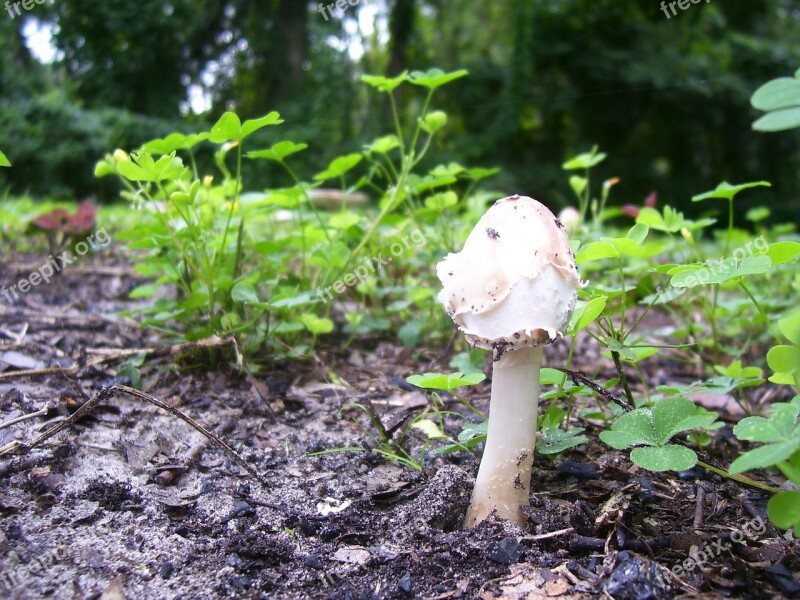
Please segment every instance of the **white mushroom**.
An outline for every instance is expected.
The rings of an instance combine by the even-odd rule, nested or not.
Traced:
[[[465,524],[473,527],[494,511],[497,516],[524,525],[525,517],[520,507],[528,504],[537,423],[540,370],[543,344],[549,344],[559,337],[571,318],[581,283],[568,237],[563,227],[548,208],[530,197],[514,195],[497,201],[483,216],[468,237],[461,253],[447,255],[437,266],[437,274],[443,285],[439,299],[472,346],[493,351],[493,372],[488,435]]]

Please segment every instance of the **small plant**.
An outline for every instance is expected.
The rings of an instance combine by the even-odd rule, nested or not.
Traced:
[[[793,483],[800,486],[800,396],[795,396],[791,402],[773,404],[770,417],[748,417],[740,421],[734,428],[734,433],[739,440],[764,444],[739,456],[730,466],[730,473],[736,474],[755,469],[777,468]],[[771,521],[781,528],[794,528],[795,536],[800,536],[800,491],[782,491],[771,498],[768,504],[768,515]]]
[[[670,443],[673,437],[680,433],[693,430],[708,430],[720,427],[722,423],[715,423],[716,414],[697,406],[690,400],[680,397],[663,399],[651,408],[638,408],[623,415],[612,425],[611,429],[600,433],[600,439],[613,448],[620,450],[635,447],[631,452],[631,460],[639,466],[651,471],[683,471],[694,467],[697,462],[697,454],[692,450],[682,445]]]
[[[56,208],[35,218],[30,225],[31,231],[40,232],[46,235],[48,242],[49,253],[55,255],[95,230],[96,226],[96,215],[99,207],[87,200],[83,200],[73,214],[61,208]]]

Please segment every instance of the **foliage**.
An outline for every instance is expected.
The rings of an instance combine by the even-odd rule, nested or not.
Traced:
[[[770,132],[789,130],[800,126],[800,69],[798,69],[794,78],[784,77],[775,79],[761,86],[751,97],[751,103],[753,107],[767,113],[753,123],[753,129],[757,131]]]
[[[446,113],[430,108],[436,89],[467,74],[463,71],[448,73],[435,69],[425,72],[403,73],[396,78],[364,77],[368,84],[384,92],[406,85],[425,91],[416,126],[408,133],[397,120],[394,133],[382,136],[359,152],[338,157],[308,182],[300,180],[290,163],[309,146],[285,139],[266,148],[245,152],[242,146],[256,139],[258,130],[284,123],[276,112],[242,122],[234,112],[227,112],[208,130],[193,134],[174,133],[148,142],[129,155],[119,150],[97,163],[97,176],[117,175],[126,187],[124,197],[142,211],[142,223],[132,232],[118,236],[141,254],[137,271],[157,279],[134,290],[133,297],[150,297],[169,283],[178,291],[174,298],[160,298],[143,310],[148,324],[193,340],[215,333],[239,338],[245,356],[252,356],[266,346],[300,356],[310,347],[299,339],[305,331],[315,338],[335,331],[330,302],[335,295],[352,296],[375,307],[371,316],[355,311],[345,314],[349,336],[388,329],[395,320],[401,340],[414,345],[423,335],[425,319],[415,313],[435,314],[431,287],[420,285],[417,271],[429,262],[419,248],[412,248],[409,239],[432,254],[454,234],[441,221],[460,200],[455,185],[469,185],[494,173],[487,169],[467,169],[457,164],[439,165],[423,176],[414,172],[447,122]],[[312,193],[327,180],[339,183],[343,199],[359,187],[381,193],[378,215],[358,214],[344,206],[338,213],[323,213],[312,200]],[[275,162],[292,181],[291,187],[274,187],[263,193],[246,192],[242,166],[245,160]],[[215,162],[222,177],[217,184],[209,174],[201,176],[195,157],[197,147],[213,144]],[[393,113],[398,114],[393,94],[387,94]],[[392,253],[388,262],[374,259]],[[390,283],[390,273],[399,279]]]
[[[730,466],[730,472],[734,474],[754,469],[776,467],[791,481],[800,486],[800,396],[795,396],[791,403],[779,403],[772,405],[770,417],[748,417],[739,422],[734,429],[734,433],[739,440],[762,443],[762,445],[739,456]],[[796,535],[800,535],[800,491],[782,491],[771,498],[768,504],[768,515],[773,523],[783,528],[794,528]]]
[[[697,406],[690,400],[680,397],[675,397],[661,400],[651,408],[639,408],[625,414],[612,425],[611,429],[600,433],[600,439],[617,450],[637,446],[631,453],[631,460],[643,468],[653,471],[663,471],[667,470],[682,471],[692,468],[697,462],[697,456],[690,448],[668,442],[679,433],[697,429],[715,429],[716,414]]]

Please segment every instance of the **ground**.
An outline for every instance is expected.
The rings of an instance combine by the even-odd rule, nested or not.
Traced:
[[[187,424],[148,403],[120,394],[38,448],[0,459],[0,597],[138,599],[209,598],[534,598],[642,600],[650,598],[779,598],[800,596],[798,542],[770,525],[764,513],[768,495],[697,468],[683,473],[647,473],[597,440],[597,427],[585,422],[590,443],[556,457],[536,456],[528,527],[523,529],[491,518],[472,531],[460,528],[479,461],[473,454],[457,453],[428,458],[422,472],[393,464],[374,451],[313,453],[371,443],[360,426],[370,428],[361,411],[347,405],[372,402],[387,426],[425,405],[426,397],[403,380],[409,374],[448,369],[443,351],[414,352],[387,342],[367,340],[349,349],[321,343],[314,361],[275,362],[250,379],[225,366],[209,367],[209,349],[183,357],[156,351],[142,368],[142,389],[222,436],[267,482],[260,483]],[[130,306],[126,293],[137,283],[123,258],[89,259],[10,305],[0,298],[0,423],[47,407],[45,415],[0,429],[0,445],[33,439],[102,388],[131,381],[117,374],[124,351],[168,345],[170,341],[116,313]],[[737,454],[737,443],[726,426],[706,449],[707,460],[725,466]],[[14,281],[30,272],[34,255],[5,256],[0,281]],[[589,346],[578,353],[578,367],[590,372],[613,369]],[[652,377],[662,380],[693,378],[673,365],[657,365]],[[469,398],[486,411],[488,384],[481,384]],[[546,353],[552,365],[563,364],[565,347],[556,345]],[[724,419],[732,403],[716,406]]]

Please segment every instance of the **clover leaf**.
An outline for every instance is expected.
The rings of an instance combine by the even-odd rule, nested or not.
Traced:
[[[620,450],[633,446],[641,446],[632,451],[631,460],[640,467],[653,471],[664,471],[669,470],[682,471],[693,467],[698,460],[693,450],[679,445],[668,443],[670,439],[679,433],[695,429],[712,429],[718,426],[715,421],[717,415],[695,405],[691,400],[681,397],[663,399],[651,408],[639,408],[624,414],[612,425],[611,430],[600,432],[600,438],[611,447]]]

